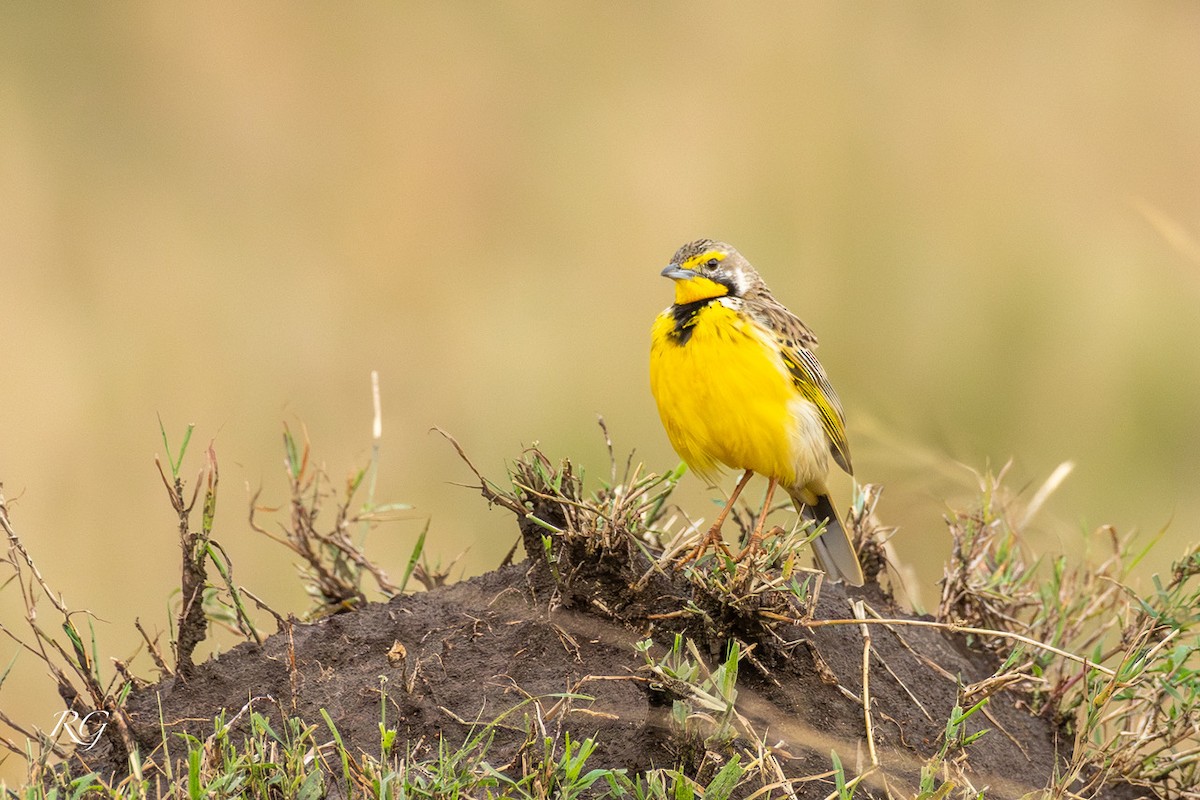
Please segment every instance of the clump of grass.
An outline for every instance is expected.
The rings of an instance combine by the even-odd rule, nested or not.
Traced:
[[[2,562],[12,570],[4,585],[19,589],[29,631],[24,635],[0,624],[0,631],[42,663],[55,682],[67,708],[52,732],[24,725],[0,711],[0,721],[27,740],[24,747],[1,735],[0,746],[27,764],[29,792],[78,795],[95,784],[94,776],[70,777],[70,763],[76,746],[92,747],[102,736],[129,759],[131,786],[143,779],[142,766],[123,704],[131,689],[146,684],[129,670],[126,660],[114,659],[114,674],[106,679],[102,674],[99,649],[90,611],[71,609],[61,595],[49,586],[15,531],[0,489],[0,524],[9,546]],[[247,640],[264,641],[243,601],[248,596],[266,608],[252,593],[234,582],[232,561],[213,535],[218,498],[219,474],[215,447],[209,445],[190,491],[183,474],[194,427],[190,425],[174,448],[160,419],[160,429],[166,456],[154,460],[178,521],[177,531],[181,549],[180,604],[171,629],[172,664],[140,621],[134,622],[160,675],[188,677],[194,672],[194,651],[207,637],[209,623],[221,624]],[[361,530],[408,507],[401,504],[376,505],[369,501],[356,511],[350,511],[350,500],[369,472],[364,469],[351,478],[332,532],[312,534],[317,513],[327,494],[323,473],[310,467],[307,439],[301,448],[285,427],[285,447],[293,497],[293,517],[300,532],[292,547],[313,556],[309,564],[316,594],[327,588],[325,609],[334,601],[362,600],[361,575],[372,573],[385,593],[399,593],[411,576],[432,586],[446,575],[421,561],[425,533],[420,536],[402,582],[395,586],[363,553],[361,545],[350,542],[350,527],[357,524]],[[62,634],[46,626],[41,606],[48,604],[54,609]],[[378,407],[376,439],[370,474],[371,494],[379,449]],[[217,585],[208,579],[210,565],[221,578]],[[0,687],[12,668],[11,662],[0,676]],[[287,622],[272,611],[281,626]]]
[[[185,753],[173,769],[170,765],[170,750],[164,746],[165,775],[168,781],[175,780],[175,788],[184,788],[189,798],[240,797],[319,798],[325,796],[328,770],[322,762],[324,754],[329,748],[318,741],[317,727],[294,717],[286,718],[277,730],[267,715],[255,710],[253,699],[228,719],[224,712],[214,720],[214,732],[204,739],[180,733]],[[235,725],[244,714],[249,717],[248,733],[242,735],[233,735]]]
[[[16,588],[25,612],[26,633],[21,634],[0,623],[0,631],[43,666],[54,681],[67,710],[50,734],[37,727],[26,727],[0,710],[0,721],[27,740],[24,748],[5,737],[0,737],[0,746],[25,762],[30,786],[40,786],[43,781],[56,782],[53,763],[69,757],[74,742],[94,741],[103,735],[128,756],[136,752],[124,703],[134,683],[117,669],[106,679],[103,674],[91,611],[70,608],[62,594],[51,588],[20,539],[10,519],[7,503],[0,485],[0,528],[6,537],[7,550],[0,562],[11,572],[1,585]],[[86,777],[62,783],[64,790],[81,791],[91,784]],[[0,688],[15,662],[15,656],[0,676]],[[40,607],[48,604],[53,612],[45,618]],[[57,621],[57,629],[46,626],[46,619]],[[80,627],[86,623],[86,635]]]
[[[212,536],[218,497],[219,473],[215,445],[208,445],[189,500],[184,481],[180,474],[194,428],[189,424],[174,457],[161,418],[159,424],[167,459],[167,470],[158,456],[155,463],[178,521],[178,532],[181,548],[181,600],[173,646],[175,657],[175,671],[187,679],[195,670],[193,655],[196,648],[207,637],[209,621],[216,620],[248,639],[261,643],[262,638],[246,609],[239,587],[234,583],[232,562],[225,550]],[[139,627],[161,673],[171,674],[154,641]],[[209,584],[207,570],[209,562],[216,568],[224,584],[223,591]],[[192,517],[202,486],[204,490],[199,527],[193,526]]]
[[[425,532],[421,534],[401,583],[394,583],[382,568],[365,554],[364,532],[369,526],[393,519],[412,506],[400,503],[377,505],[370,501],[361,502],[356,498],[374,467],[364,467],[351,474],[339,489],[329,478],[323,469],[313,463],[307,430],[299,440],[285,424],[283,437],[286,476],[289,492],[287,520],[277,523],[274,530],[260,522],[260,514],[277,512],[278,508],[260,504],[261,489],[251,499],[249,522],[252,529],[285,546],[301,559],[300,576],[314,604],[308,616],[317,617],[351,609],[368,601],[369,597],[363,585],[364,576],[369,575],[384,598],[403,592],[410,575],[416,574],[423,579],[430,574],[418,563],[425,541]]]
[[[651,675],[651,688],[668,694],[672,698],[671,723],[684,751],[683,763],[700,773],[706,753],[725,753],[739,735],[739,724],[748,733],[748,722],[738,714],[736,705],[737,693],[736,684],[741,650],[736,642],[731,645],[724,661],[713,671],[708,670],[693,641],[676,633],[672,646],[659,656],[651,654],[655,644],[649,639],[639,642],[638,649],[646,659],[644,670]]]
[[[632,585],[616,594],[628,597],[644,591],[656,579],[672,580],[681,557],[700,540],[700,527],[669,500],[685,469],[682,464],[667,473],[655,474],[628,458],[621,473],[602,419],[600,425],[610,452],[610,476],[592,493],[585,492],[583,476],[567,458],[556,463],[537,448],[528,448],[510,469],[510,489],[484,478],[454,439],[443,432],[479,481],[477,487],[490,503],[507,508],[521,519],[525,549],[536,562],[544,564],[559,587],[568,592],[581,564],[601,555],[612,572],[622,572]],[[807,523],[787,531],[777,527],[754,557],[741,566],[722,553],[710,553],[691,563],[684,573],[699,588],[699,595],[710,599],[731,615],[746,619],[762,619],[762,609],[794,613],[796,603],[811,604],[820,581],[820,573],[801,567],[802,549],[820,530]],[[613,615],[603,597],[591,592],[584,600]],[[734,515],[737,524],[749,532],[756,520],[740,511]],[[693,603],[678,613],[710,617],[711,611]]]
[[[966,724],[971,717],[985,708],[989,699],[983,698],[967,709],[957,704],[952,710],[941,737],[941,745],[937,753],[921,766],[918,800],[938,800],[949,796],[952,791],[962,784],[964,797],[976,798],[982,796],[981,792],[972,785],[964,766],[967,759],[967,748],[985,735],[987,729],[968,734]]]
[[[416,757],[412,745],[398,753],[394,749],[396,731],[381,721],[381,755],[351,752],[330,716],[323,712],[323,726],[288,717],[278,725],[248,704],[231,718],[218,717],[208,738],[182,736],[182,748],[165,780],[154,784],[144,779],[108,787],[91,775],[68,784],[118,797],[171,796],[211,800],[246,797],[314,799],[334,794],[388,800],[439,800],[452,797],[576,800],[580,798],[662,800],[697,797],[727,800],[744,781],[745,769],[736,756],[706,782],[699,781],[680,768],[658,768],[631,775],[627,770],[591,766],[597,742],[589,736],[577,741],[569,732],[548,733],[539,721],[548,698],[528,698],[487,723],[479,723],[461,746],[453,747],[440,738],[432,757]],[[498,765],[491,760],[494,729],[523,711],[528,744],[517,761]],[[238,741],[229,735],[235,720],[243,715],[249,715],[249,733]]]
[[[682,468],[662,475],[645,472],[643,465],[626,461],[624,474],[618,478],[614,459],[610,478],[595,493],[585,494],[583,476],[567,458],[556,464],[537,448],[528,448],[511,468],[509,488],[484,478],[455,439],[440,429],[478,480],[476,487],[489,503],[508,509],[519,518],[523,544],[532,561],[547,570],[559,592],[577,602],[596,607],[609,616],[619,616],[620,609],[608,606],[610,599],[625,604],[634,601],[657,576],[665,576],[673,557],[684,549],[693,527],[680,522],[682,514],[670,514],[669,498],[682,473]],[[575,578],[582,572],[594,578],[598,571],[582,567],[602,565],[605,578],[622,584],[627,577],[635,586],[616,592],[602,592],[593,587],[577,585]]]
[[[1023,683],[1032,693],[1037,708],[1058,718],[1074,735],[1074,751],[1058,782],[1059,789],[1089,795],[1114,780],[1153,788],[1161,797],[1200,797],[1200,579],[1200,551],[1192,547],[1173,565],[1170,577],[1153,576],[1151,592],[1137,591],[1130,573],[1155,543],[1140,545],[1106,525],[1090,537],[1106,543],[1110,553],[1098,562],[1060,557],[1030,562],[1021,539],[1037,507],[1069,471],[1061,466],[1025,507],[1003,487],[1002,473],[980,475],[980,505],[947,518],[955,545],[946,571],[938,617],[943,621],[1010,631],[1054,648],[1017,648],[990,681],[1003,684]],[[1086,655],[1081,661],[1057,658],[1054,649]],[[1000,647],[1002,639],[985,639],[991,647]]]
[[[1097,622],[1104,631],[1080,631],[1079,636],[1096,642],[1091,651],[1097,661],[1113,664],[1117,675],[1105,678],[1093,672],[1057,673],[1052,681],[1051,697],[1059,714],[1069,719],[1076,732],[1076,744],[1070,772],[1087,787],[1099,785],[1110,775],[1133,783],[1155,786],[1169,797],[1200,797],[1200,580],[1200,556],[1194,548],[1175,564],[1170,579],[1153,578],[1153,592],[1141,596],[1124,591],[1110,595],[1111,620],[1097,612]],[[1062,587],[1085,586],[1092,576],[1080,577],[1075,570],[1062,570]],[[1066,612],[1088,613],[1074,608],[1075,603],[1064,603],[1059,606]]]

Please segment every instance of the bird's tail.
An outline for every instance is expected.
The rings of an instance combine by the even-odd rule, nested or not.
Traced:
[[[793,500],[803,518],[825,523],[825,530],[811,543],[818,568],[827,573],[831,579],[840,580],[855,586],[863,586],[864,578],[858,556],[834,506],[826,492],[815,492],[808,488],[792,493]]]

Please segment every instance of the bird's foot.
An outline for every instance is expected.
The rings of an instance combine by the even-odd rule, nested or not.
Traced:
[[[728,557],[733,558],[731,551],[727,548],[721,536],[720,526],[715,525],[708,530],[700,543],[689,553],[675,564],[675,569],[680,570],[688,564],[701,558],[710,548],[719,550]]]
[[[734,563],[740,563],[751,556],[756,555],[763,550],[762,543],[766,537],[778,536],[784,532],[783,528],[777,525],[771,528],[765,535],[761,532],[761,527],[756,527],[754,531],[752,532],[746,545],[740,553],[733,559]]]

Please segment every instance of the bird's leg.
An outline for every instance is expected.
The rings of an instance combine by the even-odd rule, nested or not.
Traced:
[[[680,569],[687,564],[699,558],[711,547],[716,547],[723,551],[726,555],[732,557],[732,554],[724,544],[721,537],[721,528],[730,510],[745,486],[753,475],[753,471],[747,469],[724,506],[715,519],[704,538],[697,547],[676,565],[676,569]]]
[[[763,506],[755,526],[745,547],[734,560],[737,564],[745,558],[760,549],[763,538],[762,531],[771,503],[777,482],[773,477],[769,481]]]

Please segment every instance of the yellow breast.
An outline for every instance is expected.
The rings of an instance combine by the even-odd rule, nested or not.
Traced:
[[[659,316],[653,327],[650,366],[651,388],[672,446],[692,469],[710,477],[721,465],[777,478],[785,487],[795,485],[798,477],[805,481],[818,469],[823,477],[827,450],[817,420],[805,412],[807,403],[796,390],[766,331],[719,300],[704,305],[690,321],[690,336],[672,337],[677,321],[669,309]],[[820,454],[814,454],[808,445],[815,424]]]

